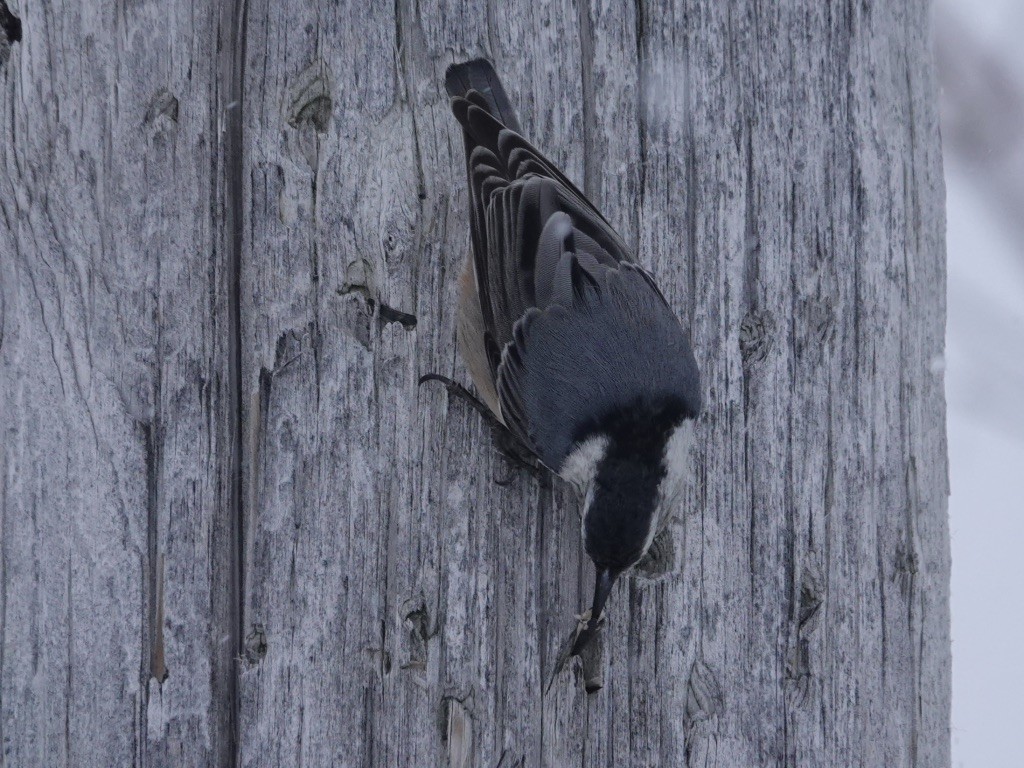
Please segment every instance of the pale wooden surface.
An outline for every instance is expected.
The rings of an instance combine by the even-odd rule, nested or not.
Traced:
[[[2,431],[0,726],[3,765],[655,766],[940,766],[949,764],[948,525],[941,363],[944,317],[944,213],[935,92],[926,4],[757,3],[744,11],[704,2],[387,3],[249,2],[107,3],[93,16],[69,4],[10,3],[25,31],[0,72],[0,297],[0,427]],[[589,595],[590,565],[581,555],[575,499],[565,490],[510,473],[474,412],[416,379],[430,370],[466,379],[454,352],[456,272],[469,245],[460,138],[440,88],[447,63],[478,54],[494,59],[530,137],[585,187],[654,274],[692,331],[707,407],[698,429],[694,477],[673,526],[667,575],[626,579],[611,600],[603,690],[587,696],[576,664],[550,681],[558,650]]]
[[[211,3],[179,3],[173,14],[157,3],[8,3],[23,22],[23,38],[0,73],[0,283],[3,305],[0,360],[2,594],[0,598],[0,738],[3,766],[199,765],[228,759],[231,710],[225,706],[232,683],[230,570],[225,556],[233,536],[225,517],[225,409],[230,338],[224,331],[227,297],[221,248],[219,68],[215,55],[220,10]]]

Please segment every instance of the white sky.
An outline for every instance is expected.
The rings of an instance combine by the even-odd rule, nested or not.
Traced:
[[[1024,762],[1024,550],[1024,358],[1024,253],[974,193],[970,181],[947,161],[949,311],[947,331],[946,378],[951,483],[953,684],[953,764],[955,768],[1019,768]]]
[[[985,192],[985,181],[946,153],[947,200],[948,306],[946,381],[951,482],[953,682],[953,768],[1018,768],[1024,764],[1024,235],[1024,210],[1014,223],[992,210]],[[952,16],[999,61],[1024,91],[1024,2],[1020,0],[939,0],[935,12]]]

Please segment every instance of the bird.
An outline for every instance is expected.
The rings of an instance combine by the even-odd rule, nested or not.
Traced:
[[[702,408],[700,375],[688,335],[651,275],[637,263],[628,246],[598,209],[553,162],[527,140],[500,79],[488,59],[476,59],[448,66],[444,84],[464,140],[471,243],[458,283],[457,348],[479,395],[476,405],[495,428],[506,433],[526,461],[538,464],[574,486],[582,497],[581,541],[596,570],[591,610],[581,615],[569,655],[579,655],[603,622],[604,607],[618,578],[641,560],[673,510],[689,466],[694,423]],[[438,379],[473,397],[453,381],[431,373],[422,379]]]

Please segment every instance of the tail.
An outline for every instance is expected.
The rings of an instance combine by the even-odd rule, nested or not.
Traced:
[[[485,59],[476,59],[470,61],[449,66],[445,76],[445,84],[447,92],[451,98],[466,98],[470,91],[476,91],[487,104],[478,104],[486,107],[489,112],[506,127],[521,134],[521,129],[514,110],[507,96],[499,78],[490,62]]]

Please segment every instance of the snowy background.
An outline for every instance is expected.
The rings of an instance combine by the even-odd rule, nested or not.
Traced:
[[[1024,0],[937,0],[935,9],[936,41],[942,96],[948,227],[948,312],[946,366],[951,493],[953,677],[953,768],[1017,768],[1024,765],[1024,412],[1024,45]]]

